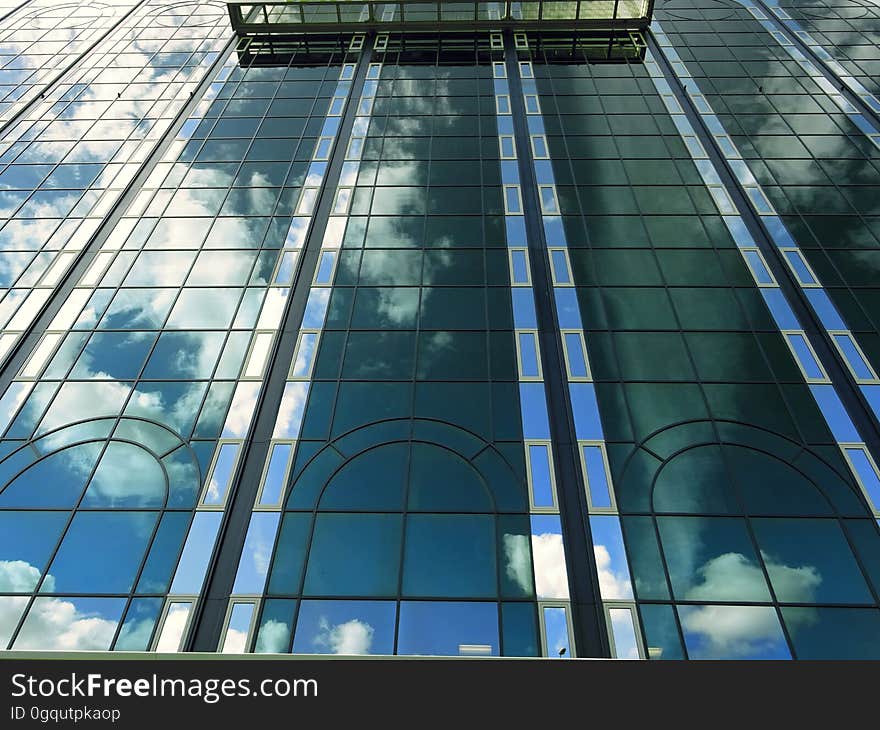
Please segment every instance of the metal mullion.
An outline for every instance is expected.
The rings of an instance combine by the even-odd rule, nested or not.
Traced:
[[[550,424],[551,439],[556,446],[551,456],[556,477],[556,495],[562,526],[564,548],[569,572],[571,622],[577,656],[610,656],[610,647],[594,560],[590,527],[587,519],[586,496],[581,477],[579,457],[575,453],[577,441],[566,378],[566,367],[553,307],[553,286],[536,178],[531,159],[530,137],[520,72],[520,61],[509,30],[505,35],[505,63],[510,89],[511,109],[518,149],[521,153],[517,161],[521,185],[523,210],[530,255],[531,276],[538,320],[540,352]]]
[[[215,651],[219,643],[226,608],[236,573],[266,458],[268,453],[279,401],[285,385],[290,362],[298,339],[299,329],[320,252],[321,242],[331,210],[345,155],[345,143],[350,136],[371,56],[371,38],[358,56],[341,123],[335,138],[329,164],[322,183],[299,260],[297,270],[271,352],[249,431],[236,475],[230,488],[229,501],[207,572],[201,598],[194,610],[193,627],[184,646],[186,650]],[[340,68],[346,63],[346,52],[340,48]]]
[[[626,389],[623,389],[622,394],[625,410],[628,419],[631,424],[636,422],[633,411],[632,405],[627,394]],[[564,132],[561,135],[562,143],[565,149],[565,158],[572,173],[574,173],[574,167],[572,161],[574,158],[570,152],[567,138]],[[616,345],[612,338],[611,351],[612,355],[617,372],[622,372],[620,356]],[[606,303],[604,297],[598,297],[598,304],[602,318],[605,322],[609,321]],[[684,640],[677,614],[674,612],[675,621],[680,643],[686,653]],[[607,629],[604,635],[606,641],[610,642],[611,628],[604,623],[604,609],[600,600],[599,606],[602,613],[603,626]],[[668,570],[665,562],[661,561],[667,586],[671,586],[671,582]],[[550,87],[550,91],[555,101],[558,95],[554,86],[552,76],[548,78]],[[647,638],[644,634],[644,626],[640,620],[638,629],[641,633],[644,644],[648,645]],[[652,520],[652,528],[656,537],[658,533],[656,522],[656,516],[649,514]],[[618,518],[621,524],[621,536],[626,547],[626,539],[625,532],[623,528],[623,522],[618,513]],[[562,114],[559,110],[559,106],[555,104],[556,110],[555,115],[561,118]],[[580,199],[580,194],[576,189],[575,194],[578,199],[580,208],[583,209]],[[589,250],[593,250],[592,242],[588,238]],[[588,366],[589,368],[589,352],[588,349],[586,353]],[[593,262],[591,271],[595,275],[595,264]],[[589,547],[592,555],[592,540],[591,538]],[[609,484],[609,489],[614,490],[614,484]],[[588,59],[585,57],[582,62],[589,63]],[[579,478],[584,479],[582,471],[579,475]],[[620,382],[632,382],[622,380]],[[587,94],[588,97],[594,94]],[[577,458],[580,460],[580,453]],[[657,460],[661,460],[658,455]],[[616,503],[616,495],[613,495],[615,499]]]

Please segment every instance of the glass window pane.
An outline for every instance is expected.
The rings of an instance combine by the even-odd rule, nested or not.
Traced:
[[[18,650],[104,651],[109,649],[125,607],[125,598],[88,598],[84,597],[62,598],[37,597],[31,607],[12,648]]]
[[[568,622],[567,608],[562,607],[548,606],[542,608],[547,650],[547,656],[552,659],[565,659],[572,657],[570,632]]]
[[[80,512],[75,516],[41,587],[41,592],[106,593],[124,593],[131,590],[158,516],[153,512],[136,512],[98,513]]]
[[[827,519],[765,519],[752,519],[756,536],[778,601],[796,603],[871,603],[872,599],[855,559],[837,520]]]
[[[781,610],[792,641],[798,659],[876,660],[880,657],[880,611],[874,608],[788,607]]]
[[[297,602],[290,600],[276,600],[270,599],[264,601],[254,649],[255,653],[287,653],[289,648],[293,617]]]
[[[398,653],[404,655],[453,656],[482,656],[499,655],[498,607],[496,603],[474,602],[425,602],[403,601],[400,605],[400,617],[398,635]]]
[[[308,596],[384,596],[397,594],[402,526],[400,516],[391,515],[318,514],[310,551],[304,591]]]
[[[647,640],[647,657],[652,660],[669,660],[684,659],[673,606],[668,605],[650,604],[643,604],[640,608],[641,620]]]
[[[702,605],[698,606],[679,606],[678,610],[689,658],[694,659],[786,659],[791,658],[775,608],[767,606]]]
[[[489,597],[497,594],[494,519],[487,515],[410,515],[407,519],[404,566],[403,594],[415,597]]]
[[[657,520],[674,593],[677,598],[691,600],[770,601],[770,595],[764,576],[748,534],[744,520],[731,518],[685,518],[659,517]]]
[[[292,652],[300,654],[321,654],[354,655],[374,654],[393,655],[396,608],[395,602],[379,601],[319,601],[307,600],[301,603]]]

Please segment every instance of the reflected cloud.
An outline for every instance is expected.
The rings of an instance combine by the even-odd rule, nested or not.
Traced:
[[[562,534],[548,533],[531,535],[532,550],[535,572],[536,589],[538,598],[569,600],[569,595],[568,579],[562,538]]]
[[[378,293],[378,300],[376,304],[376,313],[385,318],[395,325],[399,326],[412,321],[414,316],[413,307],[413,298],[408,290],[399,288],[379,288]],[[422,307],[430,294],[430,290],[423,289],[421,293]]]
[[[598,573],[601,595],[605,600],[614,599],[632,600],[633,596],[631,583],[628,576],[614,571],[610,552],[605,545],[594,545],[594,554]]]
[[[302,382],[294,382],[286,384],[273,431],[273,438],[294,438],[298,437],[308,392],[308,383]]]
[[[727,553],[709,560],[695,571],[701,581],[690,588],[684,597],[689,600],[715,600],[740,601],[745,596],[756,595],[756,591],[763,591],[766,584],[763,573],[759,567],[740,553]],[[764,555],[767,568],[777,589],[784,587],[787,595],[800,602],[810,602],[814,600],[815,590],[822,581],[822,577],[813,566],[792,567],[778,563]]]
[[[39,569],[24,560],[1,560],[0,565],[0,592],[9,593],[29,593],[37,586],[41,573]],[[52,575],[47,575],[43,585],[43,590],[47,592],[54,592],[55,580]]]
[[[227,654],[242,654],[247,653],[246,650],[248,634],[245,632],[231,628],[228,628],[223,642],[222,653]]]
[[[632,615],[628,609],[612,609],[609,613],[610,615],[615,646],[616,658],[621,659],[636,660],[640,659],[639,651],[632,620]]]
[[[127,619],[120,630],[118,638],[114,650],[118,651],[124,648],[129,648],[134,651],[144,650],[149,646],[156,620],[152,617],[133,621]]]
[[[161,630],[160,636],[155,648],[156,652],[173,653],[178,652],[182,638],[186,629],[191,607],[189,603],[175,603],[170,606]]]
[[[117,415],[130,391],[130,387],[127,383],[113,382],[69,382],[62,385],[58,393],[41,422],[40,432],[81,420],[86,413],[92,417]]]
[[[781,630],[775,610],[771,607],[751,606],[709,606],[689,606],[680,608],[682,627],[686,633],[698,636],[706,644],[697,651],[709,657],[751,657],[775,652],[783,642]],[[740,553],[726,553],[707,562],[696,571],[702,581],[688,591],[686,598],[693,600],[742,600],[743,595],[754,595],[755,586],[766,586],[761,569]],[[806,603],[814,602],[816,590],[822,582],[822,577],[814,566],[790,566],[778,563],[763,553],[767,568],[777,589],[786,591],[792,601]],[[792,622],[810,623],[816,620],[814,612],[807,610],[788,622],[791,629]]]
[[[175,383],[153,383],[141,382],[125,408],[125,414],[149,418],[170,428],[177,433],[185,433],[191,428],[199,409],[206,387],[205,382]]]
[[[684,607],[680,609],[682,627],[686,634],[697,634],[706,644],[697,652],[707,657],[739,658],[759,655],[769,652],[773,652],[782,637],[780,626],[775,610],[771,607],[753,606],[712,606]],[[694,651],[689,643],[689,649],[693,655]]]
[[[421,256],[398,255],[398,251],[376,250],[368,250],[363,257],[361,265],[361,280],[367,282],[387,282],[391,283],[402,282],[418,283],[421,275]]]
[[[369,654],[375,631],[371,625],[357,619],[353,619],[344,623],[331,626],[327,619],[322,617],[319,623],[320,632],[314,639],[314,643],[318,646],[329,649],[330,653],[345,655],[358,655]]]
[[[532,595],[532,571],[531,556],[529,548],[529,536],[520,534],[503,534],[502,541],[504,554],[506,575],[518,586],[525,595]]]
[[[165,498],[166,488],[165,477],[156,459],[146,451],[131,444],[114,442],[109,444],[95,472],[85,498],[88,506],[120,506],[120,502],[126,505],[148,506],[161,505]]]
[[[79,609],[72,600],[52,598],[38,598],[34,602],[14,644],[15,650],[51,650],[70,651],[107,650],[110,646],[119,621],[105,618],[96,613],[84,612]],[[0,627],[9,621],[9,617],[2,614],[6,607],[0,605]]]
[[[271,619],[263,624],[260,629],[255,650],[256,653],[286,653],[287,651],[290,638],[290,628],[286,623]]]

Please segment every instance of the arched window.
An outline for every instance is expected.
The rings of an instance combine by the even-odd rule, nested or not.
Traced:
[[[720,422],[712,429],[703,421],[666,428],[647,439],[630,456],[619,480],[624,532],[647,641],[655,656],[706,658],[770,658],[880,655],[880,639],[855,641],[856,628],[880,638],[880,613],[875,607],[880,575],[875,559],[880,543],[876,524],[847,476],[818,455],[776,434],[738,423]]]
[[[435,654],[501,654],[507,641],[516,653],[537,653],[535,591],[526,485],[498,450],[469,432],[443,422],[415,419],[372,424],[341,437],[314,454],[292,479],[269,581],[269,597],[301,598],[292,650],[302,653],[329,652]]]

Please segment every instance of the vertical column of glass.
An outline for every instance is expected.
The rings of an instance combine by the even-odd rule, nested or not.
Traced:
[[[80,255],[147,158],[165,134],[225,43],[224,18],[192,6],[187,12],[170,18],[159,2],[138,10],[37,102],[0,141],[0,285],[4,289],[0,305],[0,362],[33,323],[58,283]],[[56,336],[43,338],[40,355],[48,357],[60,339]],[[36,356],[33,367],[22,374],[33,378],[42,360]]]
[[[36,97],[42,87],[49,82],[53,75],[75,61],[76,57],[117,23],[124,14],[139,4],[138,0],[113,0],[109,2],[92,4],[84,1],[60,4],[51,0],[37,0],[4,22],[4,27],[0,32],[0,95],[0,126]]]
[[[314,360],[319,344],[348,213],[382,64],[370,64],[350,138],[338,142],[345,145],[345,160],[325,233],[283,393],[233,587],[219,649],[222,653],[269,652],[286,652],[289,638],[272,629],[260,631],[256,646],[252,648],[269,568],[269,559],[276,543],[286,486],[307,399]],[[289,284],[305,241],[305,236],[326,172],[354,77],[356,63],[345,63],[334,92],[327,118],[307,174],[307,183],[300,198],[277,275]],[[271,619],[271,609],[264,612],[263,625]]]
[[[871,568],[880,547],[880,534],[846,465],[844,457],[724,221],[723,203],[704,177],[651,80],[648,67],[637,56],[626,63],[593,61],[590,45],[544,37],[535,46],[534,75],[555,182],[555,198],[566,239],[566,251],[587,347],[614,490],[647,657],[651,659],[876,655],[879,646],[866,637],[878,636],[877,575]]]
[[[795,38],[784,30],[772,31],[779,26],[766,19],[758,20],[744,8],[737,8],[730,18],[721,19],[695,2],[692,21],[659,12],[667,37],[684,61],[682,70],[690,72],[742,152],[753,176],[758,180],[813,271],[797,275],[803,282],[819,279],[861,348],[850,364],[857,363],[863,354],[877,374],[880,363],[880,323],[873,304],[877,289],[876,277],[871,276],[880,253],[880,241],[873,226],[880,179],[875,160],[878,150],[845,102],[837,87],[842,85],[817,76],[817,63],[802,65],[803,53],[791,54],[792,46],[781,45],[780,37]],[[700,57],[723,55],[729,63],[721,66]],[[694,33],[706,51],[692,52]],[[749,29],[749,44],[740,44],[742,27]],[[846,3],[836,7],[845,13]]]
[[[506,64],[502,60],[492,63],[496,104],[507,245],[509,258],[512,306],[516,344],[521,414],[529,489],[531,538],[534,554],[554,554],[553,565],[536,566],[536,581],[543,654],[552,658],[569,658],[575,654],[572,632],[567,569],[562,544],[562,528],[556,492],[556,479],[538,332],[538,326],[532,282],[520,179],[517,159],[519,152],[516,145]],[[549,579],[551,572],[556,573],[556,580]]]
[[[256,640],[257,650],[304,653],[476,656],[540,656],[541,648],[534,570],[541,565],[546,579],[565,584],[561,540],[546,540],[533,553],[513,309],[492,59],[487,37],[458,35],[438,37],[394,36],[373,51],[381,65],[372,68],[343,174],[326,234],[324,254],[338,250],[329,299],[316,323],[304,323],[299,355],[308,384],[293,377],[287,385],[301,397],[282,407],[281,424],[296,410],[295,452],[283,490],[283,513],[268,573]]]
[[[0,401],[4,435],[0,443],[0,539],[2,643],[17,648],[117,649],[175,651],[183,645],[225,510],[237,458],[250,428],[267,361],[293,276],[284,262],[306,224],[308,191],[315,158],[329,153],[326,138],[336,126],[328,114],[342,66],[336,45],[306,51],[295,43],[274,67],[246,54],[229,59],[106,241],[51,323],[48,334],[62,334],[54,353],[37,348]]]
[[[792,311],[696,135],[656,62],[649,55],[648,66],[651,78],[723,216],[724,221],[742,255],[810,389],[875,515],[880,516],[880,470],[847,412],[799,321]],[[876,416],[880,419],[880,380],[792,236],[706,98],[673,47],[659,22],[655,22],[653,31],[661,51],[666,57],[716,144],[765,227],[773,243],[779,250],[822,325],[837,348]]]
[[[600,591],[609,631],[613,656],[620,658],[640,658],[644,656],[627,561],[606,450],[604,434],[587,351],[586,343],[556,190],[556,186],[532,62],[527,60],[517,63],[521,80],[542,222],[551,270],[556,320],[563,346],[569,398],[573,414],[583,481],[586,489],[594,554],[600,582]]]
[[[350,90],[356,63],[343,63],[306,172],[305,177],[273,276],[271,292],[278,292],[271,318],[258,320],[242,376],[261,385],[296,272],[319,193],[323,183]],[[233,590],[235,597],[261,592],[268,568],[268,556],[274,543],[280,514],[280,492],[275,499],[278,510],[259,510],[252,515]],[[240,440],[230,441],[221,438],[210,475],[207,489],[208,500],[215,507],[224,504],[237,467],[243,444]],[[231,600],[219,650],[228,653],[239,653],[246,650],[252,634],[257,605],[255,600]],[[279,412],[296,417],[290,410],[290,393],[286,388]],[[278,458],[275,439],[280,427],[276,426],[268,459]],[[270,499],[263,484],[257,504],[265,508],[264,497]],[[307,306],[306,317],[315,318],[313,305]],[[325,309],[327,299],[326,292],[322,302]],[[253,403],[249,409],[252,417]]]

